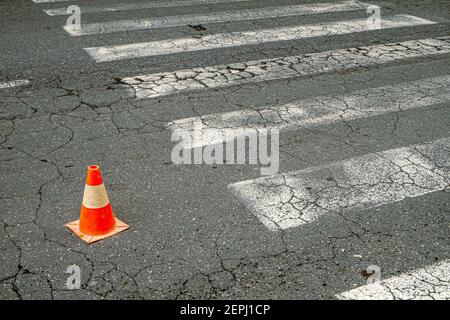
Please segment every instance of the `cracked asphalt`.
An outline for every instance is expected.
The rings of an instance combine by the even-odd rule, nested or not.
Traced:
[[[36,4],[29,0],[3,0],[0,4],[1,19],[0,50],[0,83],[22,79],[30,80],[30,84],[0,90],[0,299],[330,299],[367,283],[367,266],[378,265],[383,279],[389,279],[383,297],[410,298],[402,289],[404,274],[438,264],[439,276],[429,278],[425,271],[408,283],[413,287],[423,279],[430,286],[419,295],[428,298],[442,298],[435,293],[449,292],[450,225],[449,142],[450,2],[442,0],[361,1],[381,6],[381,17],[405,13],[436,22],[436,24],[304,38],[95,63],[84,48],[190,37],[196,39],[214,34],[305,25],[365,18],[364,10],[203,24],[201,29],[185,25],[149,30],[139,30],[72,37],[63,29],[67,16],[49,16],[41,10],[62,7],[76,2]],[[174,165],[171,160],[171,129],[193,117],[214,128],[269,127],[272,122],[289,128],[280,132],[280,176],[260,178],[260,165]],[[92,245],[84,244],[63,225],[78,218],[88,164],[99,164],[115,215],[131,226],[129,230]],[[298,173],[292,183],[298,202],[293,206],[302,211],[306,205],[302,182],[314,166],[322,178],[335,177],[317,185],[321,187],[349,187],[362,184],[358,194],[340,193],[333,203],[315,202],[321,218],[286,228],[280,223],[270,230],[257,214],[286,203],[267,198],[268,192],[278,195],[283,187],[279,180]],[[283,0],[262,0],[124,11],[83,13],[81,18],[89,23],[300,4],[305,1]],[[363,159],[374,167],[356,167],[366,179],[355,181],[341,177],[347,159]],[[66,289],[67,268],[73,264],[81,268],[81,289]],[[243,181],[249,184],[241,193],[253,193],[250,200],[242,201],[232,188]],[[375,206],[364,206],[367,194],[381,194],[384,200]],[[308,125],[310,117],[323,116],[336,116],[335,120]],[[321,114],[304,114],[301,108],[323,106]],[[98,0],[96,6],[118,4],[120,0]],[[394,154],[390,159],[377,162],[374,155]],[[430,147],[430,141],[444,141],[438,148]],[[81,0],[75,4],[89,6],[93,1]],[[368,55],[368,47],[376,47],[376,55]],[[246,116],[228,120],[223,114]],[[384,103],[388,104],[383,112],[374,109]],[[326,107],[330,101],[343,109]],[[327,103],[316,97],[328,97]]]

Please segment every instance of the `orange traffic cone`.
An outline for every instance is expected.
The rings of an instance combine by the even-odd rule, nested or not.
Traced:
[[[116,234],[129,228],[129,226],[120,220],[114,217],[112,210],[102,178],[99,165],[90,165],[88,170],[82,205],[80,212],[80,219],[66,224],[67,227],[84,241],[90,244]]]

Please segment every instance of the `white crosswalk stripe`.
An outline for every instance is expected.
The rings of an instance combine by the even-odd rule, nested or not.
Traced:
[[[446,138],[427,144],[417,145],[369,154],[359,157],[297,171],[230,184],[229,188],[258,218],[267,228],[273,231],[295,227],[316,221],[321,217],[328,214],[341,213],[346,210],[370,208],[422,195],[447,188],[450,182],[450,173],[447,160],[450,156],[450,138]]]
[[[359,67],[365,67],[387,63],[392,61],[424,56],[450,53],[450,42],[432,38],[363,47],[336,50],[270,59],[258,60],[226,65],[219,65],[202,68],[185,69],[172,72],[166,72],[123,78],[121,83],[128,84],[133,90],[137,99],[160,97],[180,92],[211,88],[218,88],[236,85],[288,78],[306,75],[310,75]]]
[[[398,276],[392,277],[382,281],[376,282],[344,292],[336,296],[338,299],[345,300],[450,300],[450,260],[445,260],[427,267],[404,273]]]
[[[15,87],[27,85],[31,82],[30,81],[25,79],[26,80],[16,80],[5,82],[0,83],[0,89],[12,88]]]
[[[275,128],[282,130],[291,130],[368,117],[388,113],[428,106],[450,101],[450,75],[393,85],[361,90],[350,94],[339,96],[333,96],[317,97],[306,100],[298,100],[282,105],[259,109],[248,109],[225,113],[207,115],[172,121],[166,124],[167,128],[173,131],[177,129],[183,148],[193,148],[225,142],[255,131],[263,131]]]
[[[85,50],[95,61],[100,62],[111,61],[142,57],[147,57],[185,52],[232,47],[280,41],[294,40],[314,37],[336,35],[354,33],[367,31],[371,29],[368,24],[366,19],[354,19],[342,21],[322,23],[310,25],[300,25],[291,27],[275,28],[252,31],[227,33],[207,35],[200,38],[185,38],[136,43],[102,47],[95,47],[85,48]],[[389,17],[385,17],[381,24],[381,29],[385,29],[434,24],[434,22],[413,16],[407,15],[396,15]]]
[[[432,141],[373,153],[264,177],[231,183],[226,187],[255,217],[255,224],[261,223],[271,232],[303,226],[334,215],[345,216],[350,211],[357,212],[449,189],[450,182],[450,136]],[[269,129],[295,130],[378,116],[390,113],[416,109],[432,110],[432,106],[450,102],[450,74],[361,90],[345,94],[320,96],[304,99],[297,99],[285,104],[265,105],[228,112],[201,115],[165,123],[165,127],[173,132],[177,131],[184,149],[200,148],[234,140],[254,132],[266,133]],[[264,82],[348,70],[353,68],[383,66],[391,62],[406,62],[410,59],[450,54],[450,38],[428,38],[355,47],[281,57],[160,72],[122,78],[120,83],[129,89],[131,99],[145,99],[245,84],[249,85]],[[320,37],[327,37],[400,28],[437,25],[434,21],[406,14],[382,17],[381,27],[375,28],[368,24],[366,11],[359,18],[298,25],[202,35],[197,37],[170,38],[147,42],[133,43],[120,42],[112,45],[91,42],[85,51],[96,63],[255,45],[274,42],[291,41]],[[278,6],[266,4],[266,8],[211,10],[205,12],[99,22],[83,24],[81,29],[63,26],[70,36],[96,35],[137,30],[150,30],[191,25],[243,21],[312,15],[324,13],[342,13],[367,9],[371,5],[354,1]],[[450,299],[450,259],[441,262],[338,294],[337,299]],[[81,7],[81,13],[99,13],[246,2],[254,0],[157,0],[133,3],[99,4]],[[0,83],[0,90],[29,84],[28,79]],[[42,10],[50,16],[69,15],[61,3],[60,7]],[[31,0],[35,3],[67,2],[72,0]]]
[[[158,17],[146,19],[125,20],[95,23],[83,25],[81,29],[68,26],[64,27],[67,32],[73,36],[87,35],[108,33],[133,30],[154,29],[181,26],[234,21],[239,21],[296,16],[329,12],[334,12],[351,11],[365,9],[369,6],[358,2],[353,2],[343,1],[345,2],[309,4],[286,6],[269,7],[253,9],[235,10],[208,13],[204,14],[175,15],[175,16]]]
[[[115,4],[108,6],[85,6],[81,7],[81,13],[89,13],[112,12],[138,10],[157,8],[163,8],[178,7],[198,5],[217,4],[225,3],[244,2],[253,1],[251,0],[168,0],[162,0],[158,1],[135,3],[127,3]],[[54,9],[49,9],[43,11],[51,16],[68,15],[66,8],[56,8]]]

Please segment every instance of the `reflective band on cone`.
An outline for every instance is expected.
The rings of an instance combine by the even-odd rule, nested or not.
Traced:
[[[118,219],[114,216],[101,175],[99,166],[95,165],[88,166],[88,173],[86,179],[86,184],[80,214],[80,219],[65,225],[83,240],[88,243],[92,243],[103,239],[125,230],[130,227]]]

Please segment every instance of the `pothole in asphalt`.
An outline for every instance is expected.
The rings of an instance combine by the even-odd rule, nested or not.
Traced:
[[[197,31],[205,31],[206,29],[205,27],[200,24],[196,25],[187,25],[191,28]]]

